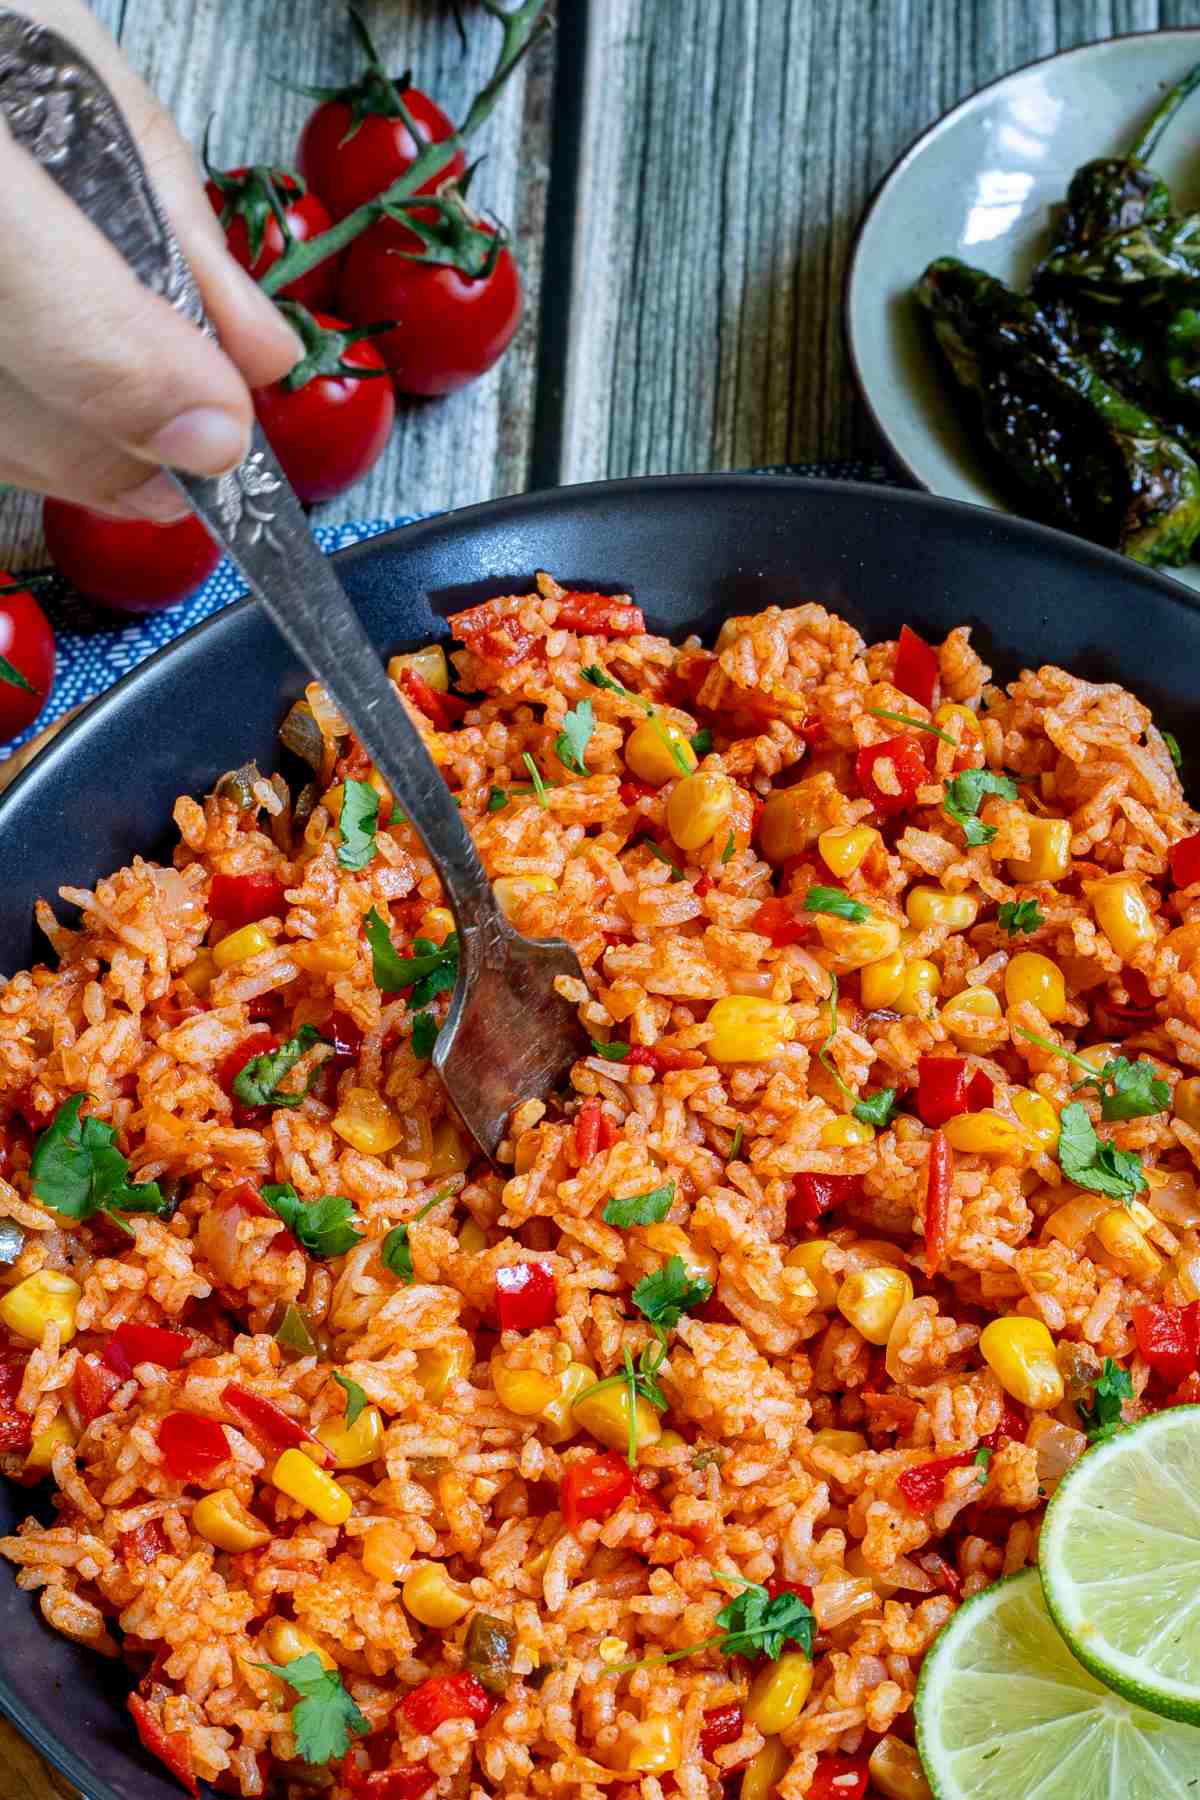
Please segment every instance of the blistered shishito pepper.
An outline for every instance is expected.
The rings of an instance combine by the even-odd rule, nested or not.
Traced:
[[[951,257],[931,262],[917,286],[917,298],[929,316],[937,340],[959,384],[977,404],[985,437],[1012,477],[1021,483],[1041,517],[1152,565],[1183,563],[1200,531],[1200,468],[1168,429],[1107,382],[1085,358],[1077,354],[1032,298],[1017,294],[996,279]]]

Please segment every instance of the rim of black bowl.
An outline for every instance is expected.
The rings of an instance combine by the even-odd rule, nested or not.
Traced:
[[[659,495],[767,488],[856,496],[869,505],[897,505],[912,512],[976,515],[996,529],[1105,571],[1119,571],[1124,579],[1142,582],[1191,612],[1198,609],[1191,591],[1118,553],[1056,529],[990,508],[911,489],[790,475],[708,473],[693,475],[643,476],[559,487],[487,501],[399,526],[333,553],[332,560],[364,554],[372,545],[415,543],[427,535],[508,520],[517,526],[533,522],[562,495],[572,503],[603,504],[615,496],[652,502]],[[92,700],[21,773],[0,800],[0,830],[11,799],[54,779],[59,756],[113,709],[122,707],[145,673],[173,656],[187,656],[197,642],[228,627],[231,618],[257,603],[247,596],[221,609],[140,663],[112,687]],[[11,1690],[0,1654],[0,1711],[45,1760],[91,1800],[128,1800],[128,1796],[95,1775],[82,1758],[39,1725]],[[13,1579],[5,1568],[0,1579]]]
[[[887,189],[907,165],[953,116],[999,85],[1050,62],[1065,61],[1104,46],[1137,39],[1158,40],[1174,37],[1200,39],[1200,23],[1192,26],[1174,26],[1115,33],[1027,60],[992,78],[946,108],[901,150],[875,185],[854,228],[841,285],[840,302],[846,360],[860,400],[883,449],[894,467],[921,492],[933,494],[934,490],[902,454],[880,418],[858,358],[851,305],[851,293],[866,227],[885,199]],[[1012,508],[960,501],[1003,516],[1025,518]],[[1121,552],[1109,552],[1129,561]],[[1077,542],[1091,542],[1078,537]]]

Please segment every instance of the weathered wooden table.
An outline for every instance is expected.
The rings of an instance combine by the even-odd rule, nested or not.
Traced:
[[[486,128],[474,195],[513,230],[526,289],[525,321],[507,357],[483,382],[443,402],[408,405],[387,453],[367,479],[316,515],[331,520],[448,508],[531,487],[641,473],[735,468],[869,453],[875,448],[845,369],[839,317],[842,275],[856,221],[871,190],[905,144],[947,107],[989,79],[1038,56],[1112,33],[1198,22],[1195,0],[847,0],[823,8],[811,0],[558,0],[558,30],[527,59]],[[211,112],[219,162],[289,161],[309,102],[272,79],[332,84],[352,68],[350,36],[339,0],[92,0],[96,10],[196,143]],[[462,51],[449,0],[358,0],[381,50],[456,113],[493,57],[493,28],[472,0],[462,0],[470,47]],[[67,1791],[8,1727],[0,1723],[0,1800],[38,1800]],[[0,566],[26,568],[43,560],[37,501],[12,494],[0,501]]]

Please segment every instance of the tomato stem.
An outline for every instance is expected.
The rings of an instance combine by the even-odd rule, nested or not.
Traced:
[[[497,0],[480,0],[486,11],[503,24],[503,37],[493,74],[474,99],[463,123],[455,133],[437,142],[426,142],[409,168],[379,195],[355,209],[324,232],[302,242],[293,242],[260,280],[259,286],[271,296],[331,257],[338,254],[380,218],[388,206],[395,206],[415,193],[446,167],[463,147],[464,141],[489,118],[505,82],[534,42],[550,24],[545,15],[547,0],[524,0],[510,11]]]

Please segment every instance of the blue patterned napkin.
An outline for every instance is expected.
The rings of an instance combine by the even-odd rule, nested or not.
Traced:
[[[125,617],[98,611],[54,577],[37,594],[53,625],[57,641],[57,671],[51,696],[35,723],[23,733],[0,745],[0,760],[77,705],[104,691],[148,656],[245,593],[240,578],[228,562],[223,560],[205,584],[185,602],[158,614]],[[409,522],[419,515],[405,514],[392,517],[313,527],[314,537],[327,554]],[[753,471],[889,483],[893,480],[879,464],[849,460],[804,464]]]

